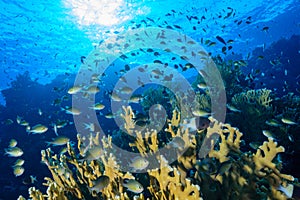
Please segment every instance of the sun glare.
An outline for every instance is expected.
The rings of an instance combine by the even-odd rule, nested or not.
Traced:
[[[122,16],[122,8],[126,6],[125,5],[124,0],[69,0],[65,0],[65,5],[69,8],[71,9],[72,15],[74,15],[77,19],[79,24],[83,26],[95,25],[110,26],[115,25],[124,21],[129,18],[127,17],[129,16]]]

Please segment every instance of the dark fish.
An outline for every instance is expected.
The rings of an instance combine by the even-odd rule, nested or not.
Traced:
[[[126,64],[125,66],[125,70],[128,71],[130,70],[130,66]]]
[[[81,56],[81,58],[80,59],[82,64],[84,64],[84,60],[87,58],[85,56]]]
[[[239,25],[242,23],[242,20],[241,20],[236,24]]]
[[[194,67],[194,65],[190,63],[188,63],[184,66],[188,69]]]
[[[262,55],[258,56],[258,59],[263,59],[264,57],[265,56],[260,56]]]
[[[269,28],[270,27],[265,26],[267,27],[263,27],[262,31],[268,32]]]
[[[154,23],[154,20],[148,17],[146,17],[148,20]]]
[[[128,58],[126,55],[123,54],[119,57],[124,60]]]
[[[252,142],[248,145],[253,149],[256,150],[261,146],[261,142]]]
[[[153,49],[149,48],[148,50],[147,48],[147,52],[150,52],[148,53],[153,52],[154,52]]]
[[[222,46],[222,53],[226,54],[226,51],[227,49],[225,45],[223,48]]]
[[[231,169],[232,165],[232,160],[227,160],[229,161],[226,161],[222,163],[221,164],[217,171],[217,174],[216,172],[215,179],[218,175],[222,175],[221,176],[226,172],[227,172]]]
[[[178,25],[173,25],[174,27],[178,29],[183,29]]]
[[[154,56],[159,56],[161,54],[158,52],[154,52]]]
[[[225,45],[226,45],[226,44],[225,40],[221,37],[220,36],[216,36],[216,39]]]
[[[33,182],[37,182],[37,180],[35,176],[31,175],[26,177],[25,177],[22,182],[22,183],[26,185],[31,185],[35,183]]]
[[[211,46],[215,46],[216,44],[216,42],[211,42],[207,45],[210,47]]]
[[[229,46],[228,49],[228,51],[232,49],[232,46]]]
[[[163,64],[162,61],[158,60],[154,60],[153,63],[159,64]]]

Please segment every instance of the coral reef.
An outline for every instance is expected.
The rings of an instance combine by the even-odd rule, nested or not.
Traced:
[[[130,107],[126,107],[122,115],[126,127],[131,130],[130,134],[136,135],[136,141],[130,145],[145,158],[148,154],[155,155],[159,164],[159,168],[149,169],[143,174],[138,174],[121,171],[121,163],[116,159],[110,136],[101,138],[93,132],[89,138],[78,136],[78,150],[74,149],[70,143],[67,144],[68,153],[57,155],[49,149],[41,152],[43,161],[50,170],[52,177],[45,177],[47,190],[45,194],[34,187],[29,188],[29,197],[34,200],[75,199],[118,199],[122,200],[129,199],[141,200],[146,199],[152,200],[193,199],[289,199],[279,188],[293,183],[294,177],[281,173],[278,165],[274,163],[274,158],[280,153],[284,152],[284,149],[271,139],[262,144],[255,153],[241,151],[241,139],[243,135],[240,131],[229,124],[223,124],[210,117],[210,126],[206,129],[193,134],[181,122],[181,114],[177,110],[173,111],[172,118],[168,120],[166,129],[159,132],[148,130],[146,136],[142,137],[138,130],[133,129],[133,112]],[[179,138],[183,141],[184,154],[178,154],[178,160],[172,163],[168,162],[168,155],[160,155],[158,147],[163,146],[163,142],[157,139],[158,134],[168,134],[172,139]],[[140,183],[144,189],[133,192],[124,183],[125,179],[132,180],[131,183]],[[95,184],[104,176],[109,178],[109,183],[99,185]],[[260,100],[263,106],[269,105]],[[26,199],[20,195],[19,200]],[[93,154],[92,159],[87,155]],[[262,99],[269,101],[266,97]]]
[[[239,111],[234,113],[228,113],[227,117],[230,122],[240,128],[245,135],[244,139],[247,141],[255,141],[260,138],[262,130],[267,129],[266,121],[272,118],[275,112],[272,103],[273,99],[271,96],[271,90],[265,89],[258,89],[256,90],[250,90],[236,94],[232,98],[229,104],[235,107]],[[255,126],[252,125],[255,121]]]

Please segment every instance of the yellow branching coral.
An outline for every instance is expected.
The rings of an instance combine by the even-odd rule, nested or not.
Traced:
[[[56,195],[60,195],[58,194],[62,191],[59,190],[68,191],[74,194],[77,198],[81,199],[82,198],[82,194],[80,190],[75,189],[79,187],[73,176],[72,169],[71,171],[66,163],[66,159],[65,158],[60,161],[58,160],[54,160],[58,157],[57,156],[53,156],[50,149],[47,149],[46,152],[42,150],[42,160],[48,167],[52,175],[53,179],[46,177],[45,180],[47,180],[47,183],[44,183],[44,185],[53,187],[52,183],[54,182],[56,186],[60,189],[56,191]],[[50,190],[48,193],[51,194]],[[49,197],[49,199],[53,199],[51,198]]]
[[[280,146],[270,138],[260,146],[255,154],[243,154],[240,150],[240,144],[242,133],[237,129],[232,127],[228,124],[219,123],[214,119],[210,117],[211,125],[207,130],[207,135],[208,137],[214,134],[218,134],[221,138],[221,142],[217,145],[217,149],[212,147],[211,151],[209,152],[209,156],[217,159],[220,163],[219,169],[216,173],[222,173],[211,176],[217,180],[226,187],[237,188],[237,193],[242,193],[245,189],[250,195],[251,188],[251,184],[254,180],[257,181],[257,177],[266,180],[270,185],[270,190],[266,189],[268,198],[280,197],[280,199],[285,199],[287,197],[277,190],[279,186],[286,183],[286,181],[295,181],[292,175],[281,174],[275,163],[272,162],[278,153],[284,152],[284,148]],[[240,156],[238,157],[241,159],[233,161],[232,155]],[[239,183],[236,186],[232,183]],[[214,145],[213,141],[211,144]],[[223,169],[227,171],[222,171]],[[285,198],[282,198],[283,195]]]
[[[144,156],[146,156],[149,151],[152,155],[153,154],[158,151],[158,146],[157,133],[154,129],[153,132],[146,131],[144,136],[143,136],[141,131],[135,131],[136,135],[136,141],[133,143],[129,143],[129,146],[132,147],[136,147],[141,155]]]
[[[134,114],[131,107],[130,106],[126,107],[123,106],[124,114],[122,113],[120,116],[124,119],[125,123],[124,122],[124,127],[129,135],[132,135],[134,127],[135,127],[135,123],[133,119],[134,118]]]
[[[233,99],[232,97],[232,101],[235,105],[239,105],[243,103],[256,104],[267,108],[270,107],[270,102],[271,104],[272,100],[270,97],[271,90],[263,89],[259,89],[257,90],[248,90],[247,92],[243,92],[239,94],[234,95]]]
[[[217,158],[220,162],[221,163],[226,161],[230,158],[227,157],[229,151],[233,150],[238,152],[239,151],[242,133],[237,129],[232,127],[228,124],[216,124],[216,121],[211,118],[210,119],[214,124],[212,128],[209,127],[208,130],[209,135],[214,134],[212,133],[217,133],[219,134],[221,138],[221,142],[219,146],[220,150],[215,150],[213,149],[214,145],[212,145],[212,149],[209,153],[209,156]],[[220,130],[216,130],[216,127],[220,128],[218,129]],[[226,137],[225,133],[229,135]],[[215,130],[216,132],[213,131]]]
[[[169,165],[167,160],[162,156],[160,158],[160,167],[161,168],[148,171],[148,173],[152,178],[153,176],[152,182],[148,188],[149,190],[155,198],[156,199],[164,200],[183,199],[200,199],[200,197],[199,186],[192,184],[190,180],[186,179],[185,178],[185,182],[184,186],[181,182],[181,176],[180,172],[177,168],[173,167],[173,168]]]
[[[42,152],[42,160],[50,170],[52,177],[45,177],[46,195],[34,188],[30,188],[30,198],[35,200],[98,199],[135,200],[176,200],[186,199],[191,200],[224,198],[229,199],[287,199],[286,195],[281,192],[278,188],[286,185],[295,179],[292,176],[280,173],[280,168],[272,161],[278,153],[284,152],[284,148],[279,146],[271,139],[260,146],[256,153],[247,152],[243,153],[240,148],[242,133],[237,129],[228,124],[221,123],[210,116],[209,120],[211,125],[200,134],[190,134],[189,130],[180,121],[181,113],[175,110],[165,129],[160,132],[153,130],[146,129],[142,131],[135,129],[135,124],[132,119],[133,113],[131,107],[123,108],[125,113],[123,116],[125,127],[131,130],[131,134],[136,136],[135,141],[129,145],[136,148],[140,156],[146,156],[150,154],[156,156],[160,167],[153,169],[148,169],[146,174],[133,174],[121,171],[122,161],[118,160],[114,152],[111,136],[99,138],[99,134],[92,133],[87,137],[77,136],[78,140],[77,151],[68,142],[67,147],[67,153],[58,155],[53,153],[50,148]],[[177,156],[177,160],[171,164],[168,160],[168,152],[163,156],[159,154],[159,145],[165,142],[176,150],[169,154]],[[123,184],[125,179],[134,179],[143,186],[143,192],[136,194]],[[105,176],[110,180],[103,188],[96,190],[97,181]],[[159,134],[167,134],[167,141],[159,142]],[[187,150],[180,155],[178,149],[183,147]],[[96,153],[96,157],[89,158],[88,156],[91,152]],[[201,152],[206,152],[206,154],[201,157]],[[18,200],[23,200],[21,195]]]
[[[262,146],[260,146],[256,153],[253,157],[253,159],[255,163],[255,171],[257,175],[261,176],[265,176],[267,174],[261,170],[265,168],[271,169],[277,176],[278,176],[287,180],[292,181],[294,180],[294,177],[289,175],[281,174],[280,173],[276,166],[272,161],[278,153],[281,153],[285,151],[285,149],[281,146],[277,147],[277,142],[275,142],[270,138],[268,138],[268,142],[264,142]]]
[[[177,127],[179,126],[181,118],[181,116],[180,112],[179,112],[175,109],[174,109],[172,114],[172,118],[170,121],[169,119],[167,120],[169,124],[169,125]]]
[[[170,195],[169,200],[176,200],[187,199],[195,200],[199,200],[203,199],[200,197],[200,187],[197,185],[192,184],[190,179],[186,179],[185,183],[186,182],[184,187],[180,184],[172,182],[168,185],[168,189],[170,190]]]
[[[64,191],[65,193],[64,188],[59,187],[55,182],[51,182],[46,186],[48,186],[47,191],[47,198],[50,199],[52,199],[67,200],[69,199],[65,196]]]

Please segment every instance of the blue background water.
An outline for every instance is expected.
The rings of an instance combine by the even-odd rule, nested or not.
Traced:
[[[198,41],[210,39],[217,42],[216,46],[207,48],[207,50],[215,55],[219,53],[225,57],[221,52],[222,44],[215,40],[216,35],[222,36],[226,41],[230,39],[234,40],[232,52],[227,54],[228,58],[241,58],[248,59],[250,67],[244,69],[246,74],[254,67],[258,66],[253,49],[260,47],[267,49],[272,43],[282,39],[289,39],[293,35],[300,35],[300,0],[292,0],[220,1],[206,0],[182,1],[162,0],[152,1],[148,0],[142,1],[117,1],[116,10],[106,13],[109,18],[116,17],[117,23],[108,25],[104,14],[96,13],[93,8],[112,4],[107,1],[77,1],[73,0],[37,1],[22,1],[0,0],[1,15],[0,44],[0,59],[1,63],[0,74],[0,90],[6,90],[6,100],[2,95],[0,103],[10,109],[1,108],[1,121],[8,119],[16,120],[16,112],[31,123],[42,123],[49,124],[58,119],[67,119],[72,121],[72,117],[68,115],[60,115],[60,107],[50,107],[49,103],[62,96],[71,85],[73,80],[81,65],[80,56],[87,56],[100,41],[104,40],[110,36],[137,26],[159,26],[164,27],[175,24],[182,27],[180,31]],[[47,136],[32,137],[27,135],[23,127],[18,126],[15,122],[11,127],[2,123],[0,131],[0,169],[1,173],[0,182],[0,199],[16,199],[19,193],[27,194],[27,186],[22,184],[22,177],[13,177],[11,166],[15,160],[2,156],[10,138],[16,138],[19,142],[19,146],[24,150],[25,168],[25,176],[36,174],[39,182],[36,184],[40,187],[45,175],[49,175],[45,166],[40,164],[40,150],[46,147],[44,141],[55,136],[52,132]],[[258,76],[270,88],[281,88],[285,81],[295,90],[300,85],[294,84],[299,81],[300,67],[300,47],[299,36],[287,43],[294,46],[285,47],[277,45],[277,50],[264,56],[271,60],[281,55],[281,51],[287,52],[290,48],[292,56],[284,55],[290,60],[284,67],[277,70],[267,61],[261,64],[260,69],[266,74],[276,75],[272,83],[267,81],[271,78]],[[75,128],[71,126],[64,132],[75,141],[76,135]],[[24,74],[26,71],[33,81],[19,79],[15,81],[18,74]],[[206,17],[199,24],[194,20],[188,21],[187,16]],[[71,99],[67,97],[60,106],[70,105]],[[229,18],[223,19],[230,11],[229,7],[235,11]],[[42,119],[37,112],[38,107],[44,111]],[[285,68],[288,72],[288,76],[283,76]],[[263,27],[269,27],[268,31],[262,31]],[[107,78],[106,85],[113,84]],[[192,76],[189,72],[185,72],[185,76]],[[272,55],[275,51],[279,55]],[[15,90],[9,90],[12,86]]]

